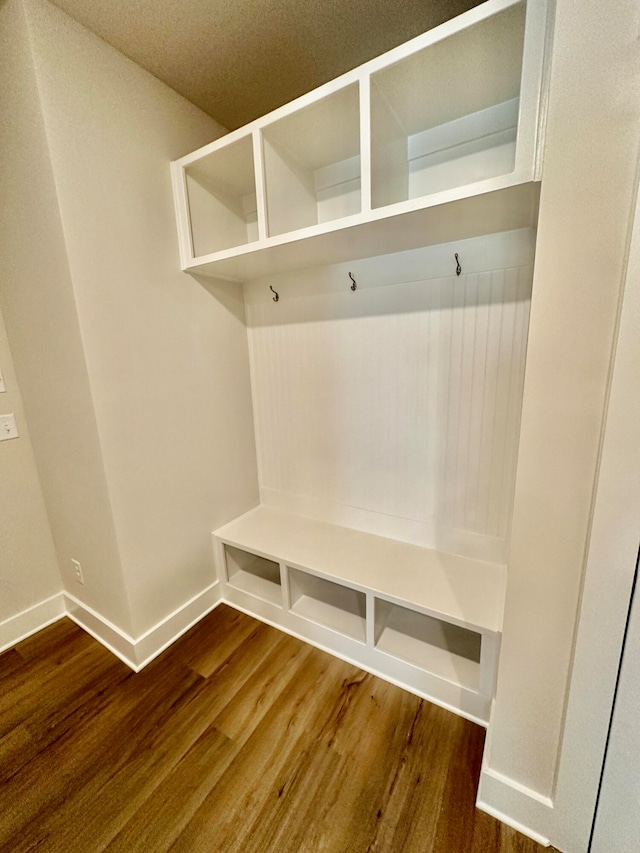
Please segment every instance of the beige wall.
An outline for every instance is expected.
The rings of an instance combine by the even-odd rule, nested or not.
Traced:
[[[502,651],[488,767],[544,797],[553,798],[556,769],[571,662],[576,617],[586,549],[617,310],[623,278],[638,151],[640,104],[638,81],[638,6],[630,0],[603,5],[599,0],[558,0],[534,285]]]
[[[202,285],[178,269],[178,249],[169,168],[169,161],[220,135],[224,129],[168,88],[44,1],[24,0],[33,54],[93,407],[134,636],[140,634],[214,581],[209,531],[258,502],[246,335],[241,289],[228,283]]]
[[[199,282],[179,271],[169,161],[222,134],[221,126],[43,0],[6,0],[0,6],[3,65],[0,142],[2,146],[1,301],[24,400],[46,504],[65,588],[132,637],[138,636],[214,582],[209,532],[215,527],[258,502],[258,494],[242,291],[229,283]],[[71,558],[81,561],[86,584],[76,584],[70,564]]]
[[[7,392],[0,393],[0,414],[14,413],[20,438],[0,442],[0,621],[10,618],[61,591],[62,583],[27,426],[2,316],[0,314],[0,364]]]
[[[0,6],[1,57],[0,121],[0,198],[0,298],[19,381],[64,586],[126,631],[130,629],[129,613],[107,489],[59,211],[54,179],[49,157],[23,7],[18,0],[8,0]],[[70,559],[80,559],[87,580],[84,587],[74,582]]]

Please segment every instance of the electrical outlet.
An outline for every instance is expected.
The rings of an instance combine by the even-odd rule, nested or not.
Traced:
[[[14,414],[9,414],[0,415],[0,441],[17,438],[19,437]]]
[[[71,561],[73,568],[76,580],[79,584],[84,584],[84,582],[81,564],[76,560],[72,559]]]

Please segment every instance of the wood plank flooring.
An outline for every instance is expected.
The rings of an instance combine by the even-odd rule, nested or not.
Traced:
[[[192,853],[415,853],[536,853],[545,849],[473,807],[484,736],[483,729],[225,606],[221,606],[137,675],[66,618],[0,655],[0,852],[59,851],[66,853],[188,851]]]

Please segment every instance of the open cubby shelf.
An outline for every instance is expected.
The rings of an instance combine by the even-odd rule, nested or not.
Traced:
[[[465,200],[529,185],[517,198],[516,228],[533,225],[537,142],[546,14],[545,0],[491,0],[344,75],[172,164],[182,263],[186,271],[241,280],[346,259],[339,232],[345,230],[352,258],[388,253],[434,242],[422,213],[433,206],[447,228],[442,242],[470,236]],[[505,229],[493,201],[474,219],[485,235]],[[397,218],[395,243],[392,234],[382,249],[379,224],[388,225]],[[514,195],[502,201],[513,208]]]
[[[481,634],[381,599],[375,599],[375,648],[397,658],[406,661],[431,672],[446,680],[459,684],[476,692],[479,688],[481,645]]]
[[[274,604],[281,606],[281,582],[279,563],[227,545],[225,550],[227,581],[230,586]]]
[[[265,127],[262,133],[268,228],[268,235],[273,236],[359,213],[361,208],[360,189],[360,130],[358,85],[351,85]]]
[[[289,582],[291,593],[291,610],[298,615],[358,640],[364,642],[366,638],[366,598],[364,593],[354,589],[296,569],[289,569]]]
[[[509,173],[514,170],[524,35],[525,6],[518,3],[437,41],[374,73],[371,78],[372,203],[375,208],[435,193]],[[495,57],[499,45],[499,62]]]
[[[217,530],[213,535],[224,600],[326,649],[347,657],[357,664],[482,723],[487,722],[496,668],[504,590],[504,567],[441,552],[260,506]]]
[[[183,171],[190,214],[189,218],[193,256],[200,256],[245,245],[258,239],[256,186],[252,143],[251,136],[246,136],[231,144],[211,153],[187,166]]]

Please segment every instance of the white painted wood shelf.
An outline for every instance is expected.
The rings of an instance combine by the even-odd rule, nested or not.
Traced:
[[[392,603],[376,599],[375,606],[375,647],[396,658],[404,660],[426,669],[449,681],[457,682],[471,690],[479,690],[481,635],[477,633]]]
[[[217,568],[226,601],[422,695],[482,723],[487,723],[496,670],[505,582],[505,567],[441,552],[260,506],[213,532]]]
[[[535,225],[538,191],[536,157],[544,110],[540,98],[546,26],[546,0],[490,0],[171,164],[182,268],[193,273],[245,281],[283,272],[395,252]]]
[[[337,584],[318,576],[289,567],[288,574],[291,593],[291,610],[298,615],[362,642],[366,641],[366,598],[364,593],[352,588]]]
[[[229,547],[226,554],[229,585],[237,589],[258,597],[277,605],[281,605],[282,596],[279,564],[247,552]]]

